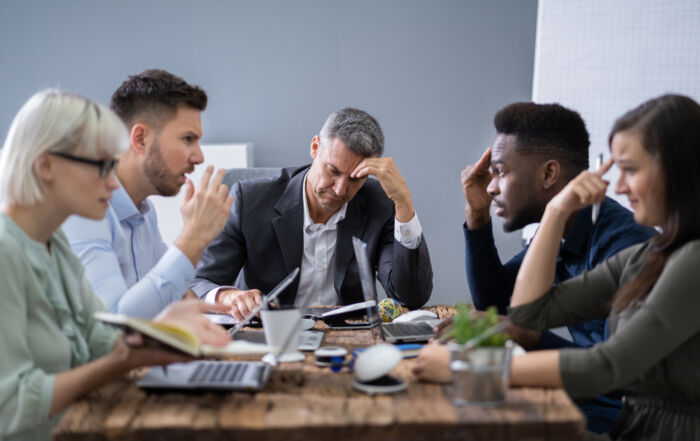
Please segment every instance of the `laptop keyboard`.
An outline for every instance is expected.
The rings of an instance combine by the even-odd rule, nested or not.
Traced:
[[[242,362],[200,362],[190,378],[190,382],[201,384],[231,384],[242,383],[245,378],[261,378],[264,372],[264,366],[258,363]]]
[[[420,322],[416,323],[388,323],[382,324],[382,329],[386,334],[396,338],[420,335],[426,335],[431,336],[433,332],[432,326],[424,322]]]

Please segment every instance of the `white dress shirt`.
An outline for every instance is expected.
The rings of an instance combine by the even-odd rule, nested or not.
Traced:
[[[326,224],[314,223],[310,216],[305,188],[308,171],[302,188],[303,210],[304,214],[303,233],[303,251],[299,284],[295,301],[295,306],[306,305],[337,305],[341,303],[334,286],[335,255],[338,223],[346,217],[347,203],[343,204],[339,210],[330,217]],[[420,244],[422,229],[416,214],[409,222],[405,223],[395,220],[394,236],[396,240],[409,249],[416,249]]]
[[[303,252],[297,294],[294,302],[296,306],[303,305],[337,305],[341,303],[334,286],[334,275],[337,228],[338,223],[345,218],[347,203],[343,204],[339,210],[333,214],[326,224],[313,223],[309,213],[308,204],[305,188],[308,171],[302,187],[302,196],[304,217],[303,230]],[[403,223],[395,219],[394,238],[404,246],[410,249],[417,249],[421,242],[422,229],[416,213],[410,221]],[[205,295],[205,301],[212,304],[216,302],[216,297],[220,289],[236,288],[228,285],[218,287],[211,290]]]

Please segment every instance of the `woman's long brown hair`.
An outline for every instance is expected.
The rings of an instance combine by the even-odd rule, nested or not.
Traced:
[[[615,297],[612,305],[614,310],[621,311],[637,301],[641,301],[649,294],[662,272],[671,254],[687,242],[700,238],[700,106],[693,99],[679,95],[664,95],[642,104],[619,118],[615,123],[609,137],[610,145],[615,134],[622,132],[628,132],[638,137],[644,147],[658,164],[665,182],[665,221],[661,226],[662,232],[652,239],[652,247],[646,258],[643,268],[638,277],[623,286]]]

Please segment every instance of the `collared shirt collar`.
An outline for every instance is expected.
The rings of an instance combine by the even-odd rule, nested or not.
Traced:
[[[151,207],[146,198],[137,208],[121,183],[118,188],[113,191],[110,202],[120,222],[125,221],[130,224],[135,224],[143,222],[145,215],[150,211]]]
[[[321,229],[325,226],[326,229],[333,229],[337,228],[337,224],[345,218],[348,202],[344,203],[337,212],[333,214],[325,224],[315,224],[310,216],[305,188],[306,186],[308,170],[304,176],[302,188],[302,196],[304,216],[304,225],[303,223],[304,232],[308,234],[314,231]]]

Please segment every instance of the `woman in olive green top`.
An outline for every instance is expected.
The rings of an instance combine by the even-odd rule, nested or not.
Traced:
[[[626,440],[700,440],[700,307],[700,124],[700,106],[688,97],[667,95],[649,101],[627,113],[617,121],[610,135],[611,159],[599,172],[583,172],[549,202],[537,233],[520,268],[511,302],[509,317],[514,324],[540,330],[610,316],[611,339],[588,349],[566,349],[558,351],[537,351],[513,358],[510,383],[517,385],[564,387],[574,398],[586,397],[616,389],[623,390],[626,395],[622,412],[611,434],[611,438]],[[555,263],[562,231],[569,216],[587,205],[602,201],[608,184],[601,177],[615,162],[621,173],[615,191],[628,197],[637,223],[661,227],[662,232],[646,243],[624,250],[591,271],[553,287]],[[421,377],[436,379],[445,373],[436,360],[445,355],[432,345],[423,355]]]
[[[128,336],[128,346],[115,330],[95,321],[92,314],[103,307],[83,275],[83,269],[59,227],[68,216],[74,214],[96,219],[104,217],[111,193],[117,185],[112,171],[117,161],[113,158],[127,145],[127,130],[117,116],[105,107],[81,97],[53,91],[45,91],[34,95],[15,117],[0,156],[0,299],[0,439],[47,440],[60,412],[81,395],[139,366],[185,361],[184,357],[166,351],[131,347],[140,345],[140,336]],[[214,344],[225,344],[229,339],[223,329],[213,326],[200,312],[213,307],[194,300],[172,304],[157,319],[188,327],[204,341]]]

